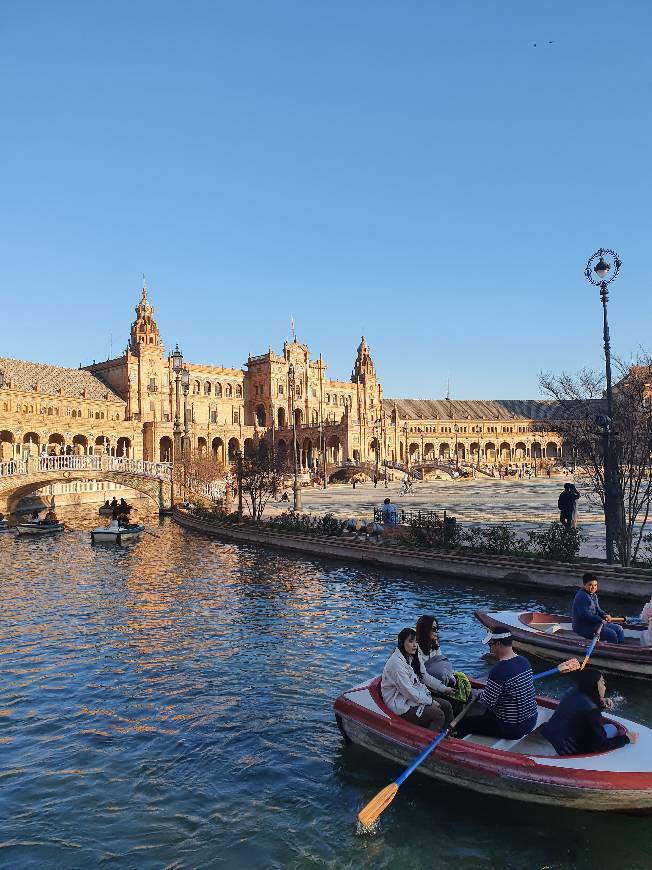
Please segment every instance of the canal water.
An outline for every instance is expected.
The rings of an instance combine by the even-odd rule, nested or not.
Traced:
[[[403,787],[373,836],[356,833],[356,811],[400,772],[395,765],[342,742],[331,711],[338,693],[378,673],[392,650],[398,630],[427,611],[438,615],[446,650],[458,668],[482,678],[487,672],[475,608],[567,608],[573,590],[564,596],[388,573],[219,542],[149,517],[153,533],[126,547],[91,546],[88,533],[97,518],[62,511],[70,529],[54,539],[28,540],[0,534],[0,754],[0,867],[92,867],[405,868],[646,868],[650,866],[650,822],[640,818],[594,815],[518,803],[468,792],[414,775]],[[652,726],[652,705],[647,684],[612,677],[610,687],[623,714]],[[546,681],[546,691],[558,695],[567,684],[562,677]]]

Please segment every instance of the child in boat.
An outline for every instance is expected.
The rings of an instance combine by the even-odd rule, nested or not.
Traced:
[[[649,602],[645,604],[641,612],[640,617],[641,622],[647,626],[646,630],[642,632],[641,639],[641,644],[646,645],[652,645],[652,597]]]
[[[483,642],[489,644],[490,651],[499,661],[490,672],[485,686],[476,701],[482,710],[476,713],[474,707],[457,728],[457,737],[475,734],[514,740],[529,734],[536,725],[538,713],[533,682],[533,673],[529,662],[525,657],[515,654],[512,648],[512,637],[510,632],[489,632]]]
[[[638,735],[634,731],[620,734],[614,725],[604,722],[601,715],[602,711],[613,707],[613,703],[605,698],[606,687],[603,675],[598,669],[587,668],[577,673],[576,686],[567,690],[550,720],[543,725],[541,730],[546,739],[552,744],[559,755],[579,755],[603,752],[619,748],[630,743],[635,743]]]
[[[454,715],[458,714],[471,697],[471,687],[468,678],[461,672],[454,672],[449,659],[442,654],[439,641],[439,627],[436,618],[430,615],[423,615],[418,618],[416,625],[416,631],[418,647],[417,653],[424,677],[423,681],[439,702],[441,696],[451,705]]]
[[[411,723],[436,731],[442,730],[446,724],[446,715],[439,702],[434,701],[426,686],[419,678],[413,667],[413,661],[416,656],[418,646],[414,629],[405,627],[398,635],[397,646],[384,667],[381,680],[381,695],[387,707],[402,718]]]

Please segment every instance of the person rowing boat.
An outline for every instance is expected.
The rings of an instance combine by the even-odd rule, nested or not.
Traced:
[[[486,685],[477,698],[475,706],[457,728],[457,737],[463,737],[469,734],[492,736],[512,740],[522,738],[533,730],[537,722],[537,707],[531,665],[526,658],[513,652],[512,637],[510,631],[496,632],[490,631],[483,640],[498,661],[489,673]]]

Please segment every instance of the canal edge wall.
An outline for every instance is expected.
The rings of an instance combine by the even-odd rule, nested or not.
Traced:
[[[640,601],[649,599],[652,592],[652,579],[643,579],[642,569],[625,569],[598,563],[565,564],[481,554],[464,554],[452,552],[425,552],[415,548],[390,546],[316,535],[273,531],[247,524],[203,520],[175,508],[172,520],[185,528],[230,541],[258,545],[323,558],[339,559],[377,567],[389,568],[467,581],[482,581],[497,585],[505,584],[568,592],[577,588],[583,572],[593,570],[600,577],[600,595]]]

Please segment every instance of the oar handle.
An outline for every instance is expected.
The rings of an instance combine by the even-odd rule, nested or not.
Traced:
[[[398,788],[407,778],[425,759],[453,729],[463,718],[474,703],[472,699],[458,715],[450,723],[446,728],[439,732],[432,742],[428,745],[402,774],[394,781]]]

